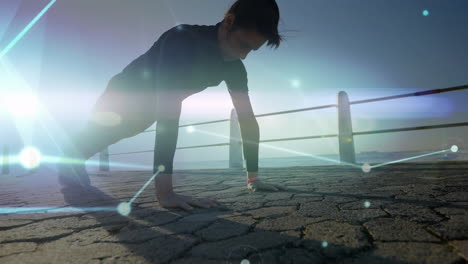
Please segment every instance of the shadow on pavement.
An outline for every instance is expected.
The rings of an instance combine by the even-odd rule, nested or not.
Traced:
[[[252,263],[328,263],[332,261],[336,263],[402,263],[397,261],[372,255],[372,245],[364,233],[360,245],[352,248],[329,242],[324,246],[322,241],[304,238],[302,234],[290,235],[286,232],[263,230],[255,227],[255,222],[244,222],[247,216],[240,214],[234,214],[229,208],[223,207],[204,209],[195,209],[192,214],[176,209],[167,211],[156,208],[139,208],[135,206],[129,216],[125,217],[115,212],[104,212],[88,213],[99,222],[100,226],[106,229],[110,236],[103,237],[93,243],[114,243],[128,247],[134,254],[109,256],[108,261],[134,262],[138,256],[143,257],[149,263],[191,263],[203,261],[205,263],[239,263],[244,259],[248,259]],[[95,188],[91,190],[84,190],[80,188],[66,187],[61,190],[67,203],[71,206],[76,207],[117,206],[121,201]]]

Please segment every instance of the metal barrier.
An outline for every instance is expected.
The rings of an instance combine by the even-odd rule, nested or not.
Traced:
[[[417,96],[421,96],[454,91],[468,89],[468,85],[464,85],[442,89],[428,90],[420,92],[397,95],[349,102],[347,93],[343,91],[339,92],[337,98],[337,104],[333,104],[276,112],[257,115],[254,117],[262,117],[286,114],[337,107],[338,109],[338,134],[333,134],[314,136],[283,138],[262,140],[258,143],[300,140],[338,137],[339,142],[340,162],[355,163],[354,136],[384,133],[432,129],[454,127],[468,126],[468,122],[412,127],[369,131],[353,132],[352,127],[352,122],[350,107],[352,105],[359,104]],[[241,134],[237,118],[236,111],[232,108],[230,119],[226,119],[188,124],[180,125],[179,128],[183,127],[203,125],[230,121],[230,142],[206,145],[178,147],[177,149],[187,149],[224,146],[229,146],[229,168],[243,168],[242,145]],[[154,152],[154,150],[147,150],[131,152],[109,154],[107,148],[100,153],[100,171],[109,171],[109,156],[124,155],[139,153]],[[4,159],[2,169],[2,174],[8,174],[9,170],[7,163]],[[8,157],[8,148],[5,144],[3,152],[3,158]],[[155,132],[155,129],[145,131],[141,133]]]
[[[9,162],[9,150],[8,145],[4,145],[3,148],[2,166],[2,170],[1,175],[8,175],[10,173]]]
[[[393,129],[353,132],[350,105],[359,104],[417,96],[421,96],[454,91],[468,89],[468,85],[447,88],[431,90],[370,99],[349,102],[347,93],[343,91],[339,92],[337,98],[337,104],[332,104],[291,110],[255,115],[255,117],[262,117],[292,113],[338,107],[338,134],[333,134],[314,136],[283,138],[262,140],[258,143],[311,139],[338,137],[339,142],[340,162],[355,163],[354,136],[385,133],[442,128],[468,126],[468,122],[412,127],[399,128]],[[230,121],[230,143],[223,143],[204,145],[177,147],[177,149],[187,149],[224,146],[229,146],[229,168],[243,168],[242,148],[239,125],[235,109],[231,109],[231,119],[226,119],[196,123],[180,125],[179,128],[183,127],[203,125]],[[108,162],[109,156],[123,155],[139,153],[153,152],[155,150],[145,150],[141,151],[109,154],[101,154],[101,162]],[[143,131],[143,133],[155,132],[155,129]],[[107,159],[103,159],[104,155]]]

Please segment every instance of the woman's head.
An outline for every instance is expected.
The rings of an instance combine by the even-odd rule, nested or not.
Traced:
[[[226,58],[231,59],[244,59],[251,50],[255,50],[259,48],[266,42],[268,46],[278,48],[282,39],[278,32],[278,25],[280,16],[278,7],[275,0],[237,0],[229,9],[225,15],[220,31],[220,39],[222,48]]]

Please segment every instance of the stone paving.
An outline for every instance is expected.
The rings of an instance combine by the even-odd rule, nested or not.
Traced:
[[[453,162],[395,164],[375,169],[367,174],[356,168],[334,166],[271,168],[260,168],[259,176],[268,182],[284,184],[289,190],[280,192],[250,192],[245,189],[245,174],[240,170],[174,170],[174,188],[177,193],[212,198],[222,202],[222,206],[208,209],[198,208],[191,213],[178,209],[162,209],[155,199],[153,183],[134,202],[131,214],[125,218],[114,211],[98,212],[7,214],[0,215],[0,263],[206,263],[240,263],[244,258],[254,263],[468,263],[468,162]],[[112,172],[108,174],[91,174],[93,184],[101,190],[95,193],[60,188],[56,183],[54,172],[41,172],[21,177],[2,178],[0,189],[0,207],[32,207],[36,206],[69,207],[92,207],[115,206],[123,201],[128,201],[151,176],[149,172]]]

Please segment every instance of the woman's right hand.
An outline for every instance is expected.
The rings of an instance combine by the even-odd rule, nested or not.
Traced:
[[[171,192],[173,193],[162,195],[158,195],[157,197],[160,205],[164,208],[180,208],[184,210],[189,212],[193,210],[193,206],[204,208],[216,207],[221,204],[215,200],[200,198],[195,198],[191,196],[182,195],[178,194]]]

